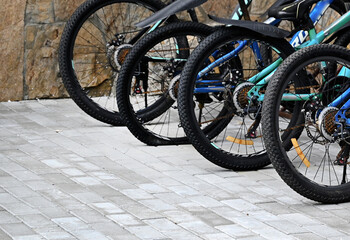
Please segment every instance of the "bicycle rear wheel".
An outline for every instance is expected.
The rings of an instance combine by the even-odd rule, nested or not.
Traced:
[[[127,57],[119,75],[117,86],[117,100],[120,113],[131,133],[141,141],[149,145],[157,145],[180,144],[189,143],[179,122],[176,99],[178,92],[178,86],[182,69],[186,62],[190,54],[203,38],[213,32],[213,28],[200,23],[188,22],[181,23],[175,23],[164,26],[147,35],[136,44]]]
[[[64,85],[71,97],[79,107],[92,117],[106,123],[114,125],[124,125],[118,113],[115,94],[115,80],[125,57],[135,43],[147,31],[138,29],[134,25],[141,20],[151,15],[156,11],[164,7],[166,5],[158,0],[88,0],[78,7],[67,23],[63,32],[59,49],[59,63],[60,71]],[[172,17],[168,21],[175,21],[176,17]]]
[[[259,73],[264,67],[262,60],[257,58],[258,54],[257,48],[266,45],[274,49],[272,56],[274,60],[286,57],[295,50],[284,40],[270,38],[245,29],[233,28],[224,28],[217,31],[205,39],[192,54],[186,64],[181,77],[178,100],[181,123],[189,139],[198,152],[215,164],[228,169],[239,170],[249,170],[262,168],[270,163],[265,151],[265,145],[261,137],[260,114],[261,102],[250,102],[247,95],[254,85],[249,79]],[[204,75],[198,74],[215,60],[239,47],[244,41],[246,44],[235,57],[224,61],[217,67],[213,68]],[[210,133],[206,130],[215,123],[219,124]]]
[[[276,170],[283,180],[293,189],[300,194],[310,199],[325,203],[338,203],[350,200],[350,190],[348,164],[350,140],[347,135],[337,131],[341,130],[335,120],[335,116],[344,102],[349,98],[342,100],[340,105],[328,105],[350,87],[350,78],[340,75],[342,68],[350,65],[350,51],[335,45],[326,45],[322,44],[309,47],[300,50],[286,59],[276,72],[273,79],[269,83],[264,100],[263,109],[263,134],[268,154]],[[282,106],[288,104],[289,110]],[[344,131],[349,127],[344,126]]]

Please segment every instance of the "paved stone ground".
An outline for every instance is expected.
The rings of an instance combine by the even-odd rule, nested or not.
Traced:
[[[125,240],[130,239],[274,239],[350,239],[350,203],[335,205],[322,205],[303,198],[288,188],[271,167],[251,172],[235,172],[223,170],[204,159],[190,146],[148,147],[137,141],[125,127],[110,127],[91,118],[78,109],[71,100],[48,100],[5,103],[0,104],[0,240],[14,239],[23,240],[34,239],[96,239],[100,240],[109,239]]]

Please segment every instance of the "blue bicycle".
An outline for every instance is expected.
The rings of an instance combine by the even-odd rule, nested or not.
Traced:
[[[190,57],[184,68],[180,82],[178,102],[181,123],[187,135],[196,149],[209,160],[222,167],[237,170],[257,169],[267,165],[271,162],[266,153],[266,143],[264,142],[261,124],[262,102],[267,84],[276,69],[283,61],[290,51],[290,45],[281,37],[289,34],[279,29],[265,24],[245,22],[245,26],[236,21],[217,19],[220,21],[232,25],[216,32],[203,41]],[[307,0],[289,3],[270,10],[270,15],[280,19],[293,21],[299,28],[307,31],[308,38],[299,48],[322,42],[348,22],[350,14],[346,14],[330,26],[317,34],[312,19],[313,14],[309,14],[313,4],[317,3],[311,12],[320,6],[328,4],[332,1]],[[213,137],[208,135],[203,131],[207,125],[214,122],[221,122],[225,125],[217,136]],[[240,69],[233,64],[231,60],[242,55],[252,56],[252,62],[242,62],[244,68]],[[348,44],[350,39],[343,29],[339,34],[336,43],[341,45]],[[270,59],[266,64],[261,56],[261,46],[267,47],[272,54]],[[288,117],[293,113],[291,104],[284,104],[284,111],[280,112]],[[296,38],[306,34],[298,31],[291,41],[296,48]],[[207,61],[216,53],[222,53],[213,61]],[[327,40],[332,41],[333,37]]]

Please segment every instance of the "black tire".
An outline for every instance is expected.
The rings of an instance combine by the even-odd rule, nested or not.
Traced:
[[[178,78],[184,65],[192,50],[196,47],[199,42],[215,30],[211,27],[200,23],[190,22],[181,22],[167,25],[156,30],[147,35],[136,44],[128,55],[122,67],[117,84],[117,100],[120,113],[126,125],[134,136],[144,143],[155,146],[159,145],[180,144],[189,143],[182,129],[179,125],[179,122],[175,98],[169,94],[169,86],[171,81]],[[146,92],[143,87],[146,80],[148,89]],[[135,92],[136,85],[139,92]],[[142,100],[147,99],[147,105],[146,103]],[[143,77],[139,76],[147,72]],[[158,58],[168,59],[166,61]],[[181,59],[174,61],[171,59]],[[137,80],[138,77],[143,80]],[[159,57],[154,59],[151,57]]]
[[[334,42],[334,44],[341,46],[346,47],[350,44],[350,31],[342,31],[341,34],[339,34]]]
[[[234,170],[248,170],[259,169],[271,163],[264,149],[264,145],[258,136],[254,136],[260,143],[252,148],[259,147],[254,153],[240,153],[239,151],[241,142],[237,144],[225,142],[231,129],[238,125],[234,122],[238,119],[243,121],[234,136],[236,140],[239,132],[244,132],[245,127],[244,119],[247,119],[245,114],[242,118],[237,116],[238,112],[236,107],[232,107],[232,96],[229,94],[220,101],[213,101],[212,103],[217,105],[209,105],[208,110],[210,116],[206,119],[201,116],[206,116],[202,111],[198,120],[195,113],[196,109],[196,94],[194,94],[195,80],[198,73],[203,67],[208,57],[218,49],[222,50],[221,46],[226,46],[238,40],[250,40],[255,41],[261,44],[272,46],[279,51],[282,58],[286,57],[294,51],[288,42],[282,39],[275,39],[263,36],[254,32],[245,29],[233,28],[224,28],[217,31],[205,39],[191,55],[184,69],[181,77],[178,101],[179,103],[179,112],[181,123],[185,131],[187,136],[197,151],[210,161],[221,167]],[[226,63],[233,76],[235,83],[245,82],[243,79],[254,75],[262,69],[254,70],[249,70],[257,63],[251,58],[242,59],[246,56],[243,49],[237,57],[241,60],[242,64],[248,64],[249,59],[253,64],[245,66],[241,69],[237,69],[235,63],[230,63],[231,59],[220,66],[223,69]],[[214,121],[223,121],[226,120],[219,132],[221,134],[211,141],[212,136],[210,136],[203,131],[207,122]],[[222,116],[223,109],[227,109],[227,113]],[[217,113],[212,113],[210,109],[216,109]],[[246,149],[249,142],[244,140]],[[250,47],[245,47],[249,52]],[[213,120],[209,117],[214,115]],[[243,136],[246,139],[250,137]],[[226,79],[225,75],[222,79]],[[214,95],[213,99],[217,99]],[[220,139],[221,143],[217,143]],[[230,93],[232,91],[225,91]],[[201,121],[202,117],[204,121]]]
[[[134,24],[140,21],[166,5],[158,0],[88,0],[80,5],[68,21],[64,29],[61,40],[59,50],[59,63],[60,71],[64,85],[71,97],[80,108],[91,116],[105,123],[117,126],[124,124],[117,111],[116,100],[113,90],[115,83],[115,78],[119,70],[121,62],[116,63],[114,56],[116,54],[122,58],[124,53],[128,52],[131,45],[140,38],[143,32],[136,28]],[[176,21],[176,17],[171,17],[168,22]]]
[[[328,104],[348,88],[349,79],[339,81],[339,77],[335,78],[339,66],[350,65],[350,51],[338,46],[321,44],[301,49],[286,59],[278,69],[269,84],[264,99],[262,120],[263,124],[263,134],[266,144],[266,149],[274,167],[283,180],[294,190],[305,197],[322,203],[338,203],[350,200],[350,191],[349,176],[347,171],[344,175],[344,170],[349,164],[343,164],[343,166],[335,165],[331,158],[337,159],[334,155],[342,153],[343,139],[338,143],[331,140],[336,128],[334,121],[325,121],[338,110],[327,107]],[[293,111],[291,119],[304,118],[304,123],[300,125],[288,122],[280,122],[280,107],[283,94],[288,92],[297,95],[299,86],[310,88],[309,92],[322,94],[320,100],[300,101],[298,105],[302,106],[299,112]],[[286,141],[292,141],[291,137],[286,138],[280,137],[281,133],[289,130],[294,131],[299,128],[302,132],[295,137],[295,147],[288,149]],[[307,70],[309,72],[308,77],[300,79],[298,74]],[[318,70],[321,63],[331,67],[322,71]],[[345,175],[346,184],[340,183]],[[297,154],[298,145],[302,152]],[[323,79],[322,84],[316,80],[318,79]],[[324,125],[327,131],[322,131]],[[337,68],[332,67],[337,63]]]

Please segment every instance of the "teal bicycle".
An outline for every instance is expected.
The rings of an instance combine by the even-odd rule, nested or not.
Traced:
[[[276,28],[267,27],[262,24],[255,23],[246,28],[238,29],[238,22],[225,20],[226,23],[235,26],[225,28],[216,32],[203,41],[190,57],[184,69],[180,82],[179,95],[178,100],[181,123],[188,137],[196,149],[209,160],[222,167],[237,170],[258,169],[271,163],[266,153],[266,145],[262,137],[261,116],[265,89],[275,70],[292,51],[284,39],[279,36],[288,34]],[[273,17],[293,21],[307,31],[310,39],[297,48],[300,48],[321,42],[338,30],[348,22],[350,13],[345,14],[330,26],[317,34],[308,13],[316,0],[305,0],[279,7],[270,13]],[[215,122],[222,122],[226,125],[219,134],[213,138],[203,131],[207,125]],[[244,63],[241,70],[234,65],[231,60],[245,54],[252,56],[253,64]],[[262,46],[266,46],[271,51],[271,59],[266,63],[259,61],[259,50]],[[350,40],[344,29],[338,34],[337,44],[347,45]],[[288,118],[292,112],[293,104],[285,104],[280,113]],[[208,58],[218,51],[226,53],[208,64]],[[204,92],[203,90],[211,89],[210,93]],[[284,133],[286,137],[290,133]],[[245,46],[241,48],[243,42]]]
[[[350,130],[349,108],[350,90],[350,50],[338,46],[322,44],[323,45],[314,45],[303,49],[288,57],[276,72],[269,84],[264,98],[263,115],[262,119],[263,131],[267,151],[276,170],[282,178],[289,186],[302,195],[313,200],[326,203],[338,203],[350,200],[349,170]],[[291,115],[287,118],[280,114],[282,108],[288,108],[284,111]]]

